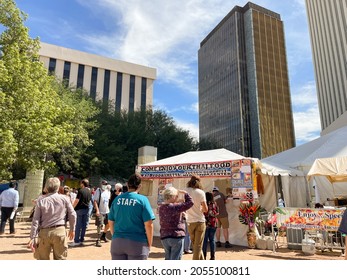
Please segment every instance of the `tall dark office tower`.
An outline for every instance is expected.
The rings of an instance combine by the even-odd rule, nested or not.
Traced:
[[[317,93],[320,115],[322,130],[325,129],[347,111],[347,0],[306,0],[306,4],[313,56]]]
[[[208,35],[201,43],[198,55],[199,87],[199,127],[200,141],[204,139],[215,142],[220,146],[245,156],[264,158],[288,149],[295,146],[295,138],[288,76],[283,23],[280,17],[281,15],[249,2],[243,7],[235,6],[229,13]]]

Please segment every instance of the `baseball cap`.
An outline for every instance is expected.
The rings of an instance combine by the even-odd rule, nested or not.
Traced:
[[[215,186],[214,186],[212,190],[213,191],[219,191],[219,188]]]
[[[107,185],[109,183],[105,180],[102,180],[101,184],[103,185]]]

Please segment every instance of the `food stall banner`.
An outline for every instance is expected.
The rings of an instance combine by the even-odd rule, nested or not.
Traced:
[[[240,199],[244,200],[253,201],[253,199],[257,197],[257,193],[254,187],[253,173],[254,173],[253,167],[252,160],[248,159],[242,159],[238,160],[233,160],[231,168],[231,179],[232,195],[234,199]]]
[[[319,208],[315,209],[305,208],[281,208],[285,214],[277,214],[278,225],[283,228],[294,228],[312,230],[329,230],[334,231],[338,230],[345,209],[331,209]]]
[[[195,163],[175,164],[169,165],[147,166],[139,166],[141,177],[144,179],[149,179],[172,178],[188,178],[195,175],[202,177],[231,177],[231,169],[232,161],[227,161],[212,162],[200,163]]]

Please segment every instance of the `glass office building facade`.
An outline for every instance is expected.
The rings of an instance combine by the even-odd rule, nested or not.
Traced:
[[[236,6],[208,35],[201,43],[198,55],[199,85],[199,126],[200,140],[204,139],[215,142],[219,146],[245,156],[262,158],[270,156],[295,146],[295,138],[287,67],[283,25],[279,14],[273,12],[249,2],[243,7]]]

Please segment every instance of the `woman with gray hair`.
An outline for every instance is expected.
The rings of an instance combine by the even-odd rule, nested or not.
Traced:
[[[193,206],[193,202],[191,197],[186,191],[182,190],[178,190],[173,187],[169,187],[163,191],[164,204],[160,205],[159,209],[160,229],[160,235],[161,241],[165,251],[165,260],[180,260],[182,256],[183,252],[184,244],[184,238],[186,234],[185,229],[185,225],[182,213],[184,212]],[[180,203],[176,203],[180,192],[181,193],[184,194],[184,202]]]

